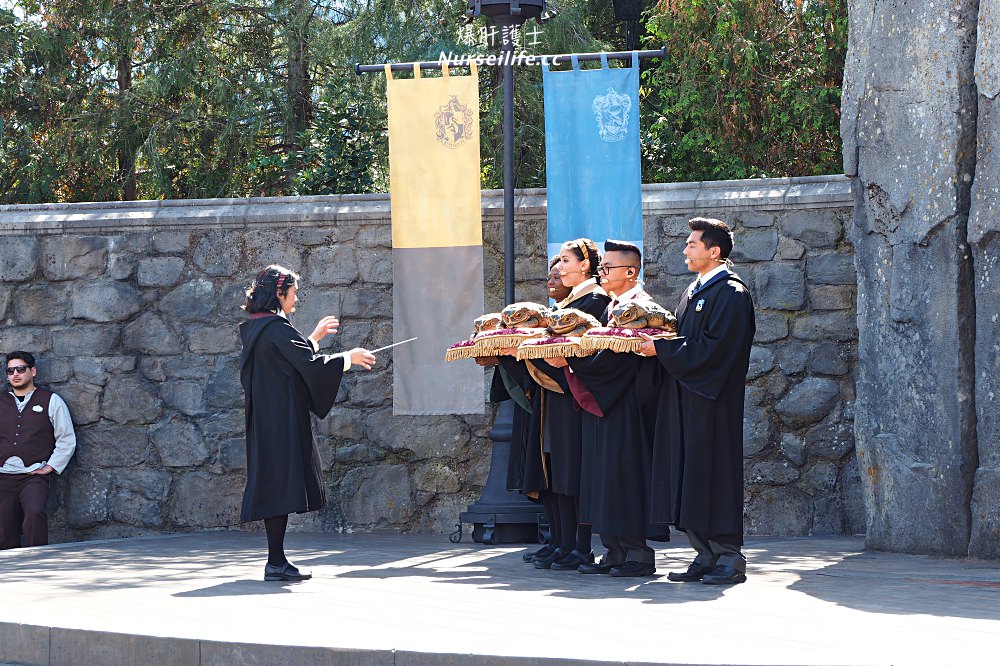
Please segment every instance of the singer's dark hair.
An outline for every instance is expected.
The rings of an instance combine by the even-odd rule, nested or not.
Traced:
[[[277,312],[280,308],[279,296],[284,297],[290,288],[298,283],[300,276],[289,269],[279,265],[273,264],[261,270],[245,293],[246,299],[242,308],[251,314],[263,312]]]
[[[733,233],[725,222],[717,219],[697,217],[689,220],[688,225],[692,231],[702,231],[701,239],[706,248],[720,247],[720,259],[728,259],[734,245]]]

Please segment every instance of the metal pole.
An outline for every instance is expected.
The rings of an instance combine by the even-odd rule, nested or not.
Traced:
[[[515,303],[515,258],[514,192],[514,94],[513,67],[510,60],[514,50],[513,39],[504,39],[501,49],[501,55],[510,54],[504,59],[503,72],[503,146],[504,158],[503,175],[504,197],[504,264],[505,304]]]

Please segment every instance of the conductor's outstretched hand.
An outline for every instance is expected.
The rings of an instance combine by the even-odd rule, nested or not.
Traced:
[[[369,350],[362,348],[354,348],[348,352],[352,366],[360,366],[369,371],[374,365],[376,361],[376,357]]]
[[[309,338],[317,343],[328,335],[336,334],[340,324],[339,320],[334,316],[325,316],[317,324]]]

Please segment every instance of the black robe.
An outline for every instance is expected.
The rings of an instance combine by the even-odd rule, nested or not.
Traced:
[[[644,539],[669,540],[667,527],[654,525],[649,514],[651,486],[652,440],[655,422],[659,375],[655,361],[632,353],[620,354],[606,350],[589,357],[568,359],[574,374],[593,398],[603,415],[599,417],[587,412],[582,421],[583,458],[580,521],[592,524],[594,533],[638,540]]]
[[[241,381],[245,394],[247,481],[240,519],[247,521],[317,510],[325,506],[326,498],[318,450],[312,437],[310,411],[322,419],[328,414],[334,403],[344,370],[343,357],[315,354],[309,341],[284,318],[274,314],[250,319],[239,326],[243,349],[241,355]]]
[[[736,275],[724,271],[711,279],[690,298],[685,293],[677,310],[679,339],[655,341],[657,360],[665,371],[659,401],[653,460],[653,518],[657,523],[668,524],[734,545],[743,544],[743,428],[745,384],[755,327],[754,309],[749,289]]]
[[[497,403],[509,400],[514,400],[510,449],[507,466],[506,489],[524,491],[525,467],[531,439],[531,408],[537,397],[538,391],[537,387],[526,370],[523,362],[519,362],[512,357],[498,357],[499,365],[495,368],[489,395],[490,402]],[[508,386],[508,381],[525,397],[514,399]],[[537,445],[530,450],[536,451]],[[525,409],[524,401],[529,409]]]
[[[581,420],[582,412],[572,397],[563,369],[554,367],[544,361],[529,361],[536,369],[553,379],[563,393],[542,389],[542,408],[543,420],[534,426],[541,432],[543,443],[547,440],[550,464],[546,478],[537,475],[542,471],[537,467],[532,469],[533,475],[530,479],[536,490],[548,489],[558,494],[573,496],[579,496],[580,489],[582,449]],[[591,292],[563,306],[577,309],[593,316],[605,324],[606,310],[612,299],[602,292]]]

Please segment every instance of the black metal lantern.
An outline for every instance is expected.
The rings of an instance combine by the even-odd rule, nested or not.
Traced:
[[[506,464],[510,449],[514,406],[512,400],[502,402],[490,434],[493,444],[491,467],[482,497],[461,514],[457,538],[461,538],[462,523],[473,523],[473,539],[478,542],[495,543],[538,542],[547,528],[540,505],[533,503],[522,495],[506,488]],[[509,56],[502,61],[503,74],[504,216],[504,255],[505,301],[508,305],[514,301],[514,166],[513,64]],[[470,0],[466,17],[469,22],[481,15],[501,29],[501,51],[513,55],[516,46],[512,26],[522,26],[530,17],[542,22],[547,19],[545,0]]]

